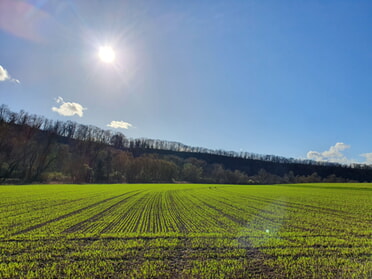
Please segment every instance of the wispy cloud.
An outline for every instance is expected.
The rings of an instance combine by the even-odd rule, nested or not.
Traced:
[[[133,125],[127,122],[121,121],[112,121],[111,123],[106,126],[113,128],[118,128],[127,129],[131,127],[133,127]]]
[[[76,114],[77,115],[80,117],[84,116],[83,115],[83,111],[87,109],[88,108],[84,108],[81,104],[73,102],[65,102],[62,97],[58,97],[56,100],[57,103],[61,105],[58,107],[52,107],[52,111],[54,111],[64,116],[72,116]]]
[[[20,82],[20,81],[11,77],[6,69],[0,65],[0,82],[5,81],[9,81],[14,82],[19,84]]]
[[[332,146],[327,150],[322,152],[314,151],[309,151],[307,154],[307,158],[312,160],[319,161],[323,161],[339,163],[350,163],[350,160],[341,152],[343,151],[350,148],[351,146],[341,142],[339,142]]]

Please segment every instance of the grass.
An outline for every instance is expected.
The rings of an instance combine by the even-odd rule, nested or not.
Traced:
[[[217,185],[167,185],[158,184],[154,185],[54,185],[0,186],[0,278],[372,278],[372,184],[320,184],[245,186]]]

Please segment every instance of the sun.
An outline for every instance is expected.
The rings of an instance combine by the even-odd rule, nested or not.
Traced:
[[[110,46],[102,46],[104,47],[100,47],[99,50],[98,55],[101,61],[105,63],[113,63],[115,60],[115,53],[112,47]]]

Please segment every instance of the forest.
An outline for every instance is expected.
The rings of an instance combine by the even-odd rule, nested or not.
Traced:
[[[6,105],[0,105],[0,184],[56,183],[206,183],[229,184],[267,184],[290,183],[327,182],[372,182],[372,166],[360,164],[344,165],[333,163],[288,158],[272,155],[262,155],[253,153],[218,150],[212,150],[200,147],[192,147],[179,143],[162,140],[146,139],[131,139],[119,132],[114,132],[89,125],[85,125],[70,121],[51,120],[44,117],[22,111],[13,113]]]

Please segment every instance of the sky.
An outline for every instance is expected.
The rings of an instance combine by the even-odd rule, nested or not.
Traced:
[[[68,120],[121,132],[129,138],[148,138],[180,142],[191,146],[274,155],[294,158],[347,163],[372,163],[371,103],[372,99],[372,1],[273,1],[258,0],[226,1],[178,1],[48,0],[0,0],[0,104],[6,104],[13,111],[23,110],[57,120]]]

